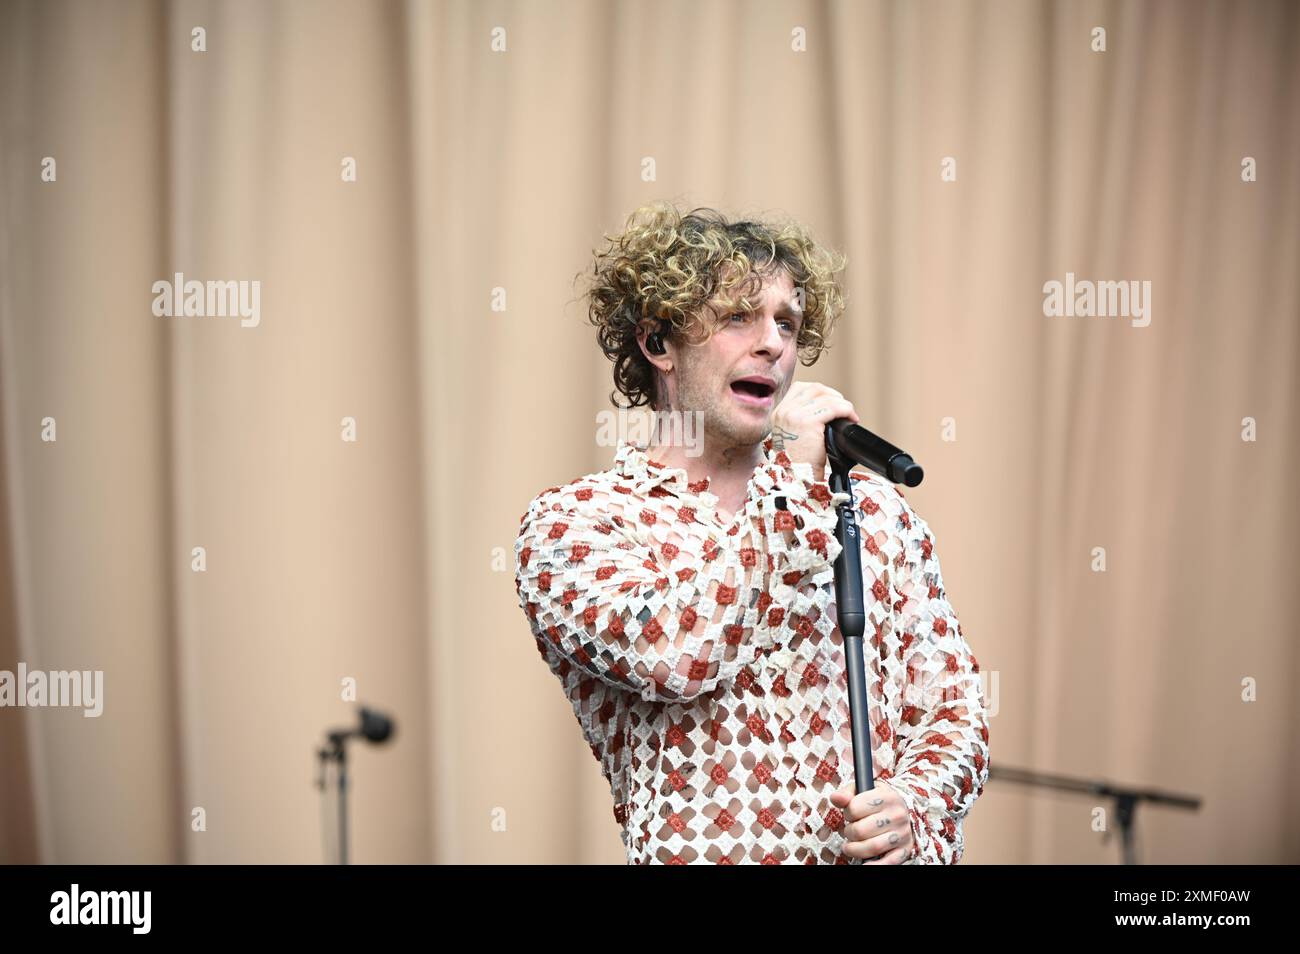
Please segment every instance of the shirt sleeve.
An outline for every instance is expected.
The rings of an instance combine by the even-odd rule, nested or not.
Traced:
[[[835,536],[836,507],[848,494],[833,494],[824,479],[815,479],[810,464],[792,464],[784,452],[769,451],[751,479],[742,517],[716,534],[683,533],[677,524],[699,521],[692,508],[666,498],[652,500],[602,485],[584,487],[581,482],[538,496],[524,516],[515,546],[517,592],[541,650],[559,655],[560,665],[575,665],[604,681],[650,700],[680,703],[710,692],[731,680],[756,657],[768,628],[759,625],[774,608],[769,585],[829,566],[841,551]]]
[[[887,780],[908,806],[915,849],[903,863],[956,864],[964,852],[963,820],[984,788],[988,773],[988,732],[985,699],[977,662],[945,593],[934,537],[926,523],[904,501],[900,516],[905,571],[900,577],[903,604],[898,618],[904,687],[897,743],[901,750],[893,777]]]

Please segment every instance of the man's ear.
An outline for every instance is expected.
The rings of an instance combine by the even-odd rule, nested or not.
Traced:
[[[647,323],[638,327],[636,335],[639,346],[646,359],[662,373],[671,371],[673,364],[673,345],[669,338],[668,331],[670,326],[664,323]],[[650,347],[651,343],[650,336],[657,333],[660,347],[663,353],[658,353]]]

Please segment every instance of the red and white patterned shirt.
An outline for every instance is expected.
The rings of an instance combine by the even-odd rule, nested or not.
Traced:
[[[719,516],[708,478],[690,484],[684,470],[658,464],[634,443],[620,445],[612,468],[542,492],[529,504],[516,542],[517,590],[543,660],[561,681],[587,741],[609,783],[629,863],[861,863],[842,854],[844,817],[828,796],[854,779],[843,642],[835,617],[833,563],[841,548],[835,536],[836,508],[849,495],[837,494],[804,463],[793,463],[767,439],[745,501],[729,523]],[[944,592],[933,535],[893,484],[873,473],[852,473],[862,558],[867,623],[864,635],[874,769],[907,803],[915,847],[904,863],[957,863],[964,850],[963,822],[988,776],[988,728],[979,668]]]

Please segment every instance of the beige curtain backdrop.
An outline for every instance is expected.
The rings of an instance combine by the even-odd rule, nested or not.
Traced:
[[[53,708],[0,708],[0,860],[8,862],[322,862],[328,855],[314,753],[324,730],[355,718],[345,687],[397,720],[389,746],[353,748],[353,859],[360,862],[622,862],[609,793],[558,685],[538,657],[513,587],[513,538],[530,497],[610,462],[595,420],[613,385],[572,283],[602,236],[650,199],[796,217],[847,256],[848,311],[822,361],[799,374],[845,391],[867,424],[912,451],[928,475],[908,496],[935,531],[947,589],[992,690],[991,763],[1196,794],[1202,811],[1139,810],[1139,856],[1144,862],[1300,862],[1297,616],[1300,306],[1300,6],[1293,3],[820,3],[810,2],[12,3],[0,6],[0,429],[0,669],[103,670],[104,714]],[[1095,830],[1101,800],[992,780],[967,821],[967,863],[1112,863],[1119,850]],[[1077,279],[1151,282],[1150,320],[1045,317],[1043,284]],[[260,281],[260,321],[153,315],[153,281]]]

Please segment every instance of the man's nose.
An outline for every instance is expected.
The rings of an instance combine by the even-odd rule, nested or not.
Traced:
[[[761,323],[761,329],[757,335],[755,351],[775,356],[780,354],[785,346],[785,342],[781,334],[777,321],[773,318],[768,318]]]

